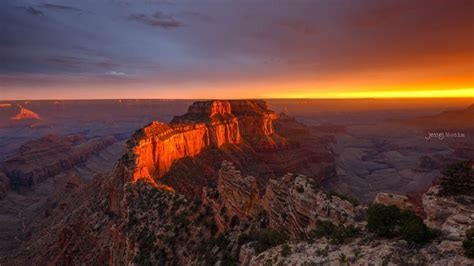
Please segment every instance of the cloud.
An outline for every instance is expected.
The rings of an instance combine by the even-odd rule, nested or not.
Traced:
[[[107,71],[105,74],[105,75],[110,76],[127,76],[127,74],[123,72],[115,71]]]
[[[45,14],[40,10],[30,6],[31,7],[25,7],[25,10],[31,14],[36,16],[40,15],[41,16]]]
[[[165,28],[174,28],[182,26],[182,23],[175,19],[173,16],[164,14],[163,13],[158,11],[151,15],[141,14],[132,14],[127,18],[130,20],[136,21],[152,26],[160,27]]]
[[[55,9],[62,10],[77,11],[81,11],[81,9],[74,7],[62,5],[52,4],[43,4],[39,6],[40,8]]]

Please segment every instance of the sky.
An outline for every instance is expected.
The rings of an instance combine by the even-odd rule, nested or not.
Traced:
[[[403,97],[474,97],[474,0],[357,0],[253,0],[175,0],[0,0],[0,100],[25,99],[154,98],[202,99],[217,98],[334,98]]]

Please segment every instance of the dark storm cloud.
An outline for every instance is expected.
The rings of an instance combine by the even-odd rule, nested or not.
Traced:
[[[165,28],[173,28],[182,26],[183,25],[172,16],[163,14],[162,12],[158,11],[151,15],[141,14],[131,14],[127,19],[132,20],[144,23],[151,26],[155,26]]]

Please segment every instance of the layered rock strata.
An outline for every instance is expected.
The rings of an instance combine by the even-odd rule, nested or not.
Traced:
[[[302,175],[288,174],[278,179],[271,179],[266,187],[265,194],[260,196],[257,189],[256,179],[251,176],[244,177],[231,163],[224,161],[220,170],[217,190],[218,196],[217,200],[212,190],[207,189],[204,194],[211,202],[215,202],[214,206],[217,214],[219,210],[225,210],[228,217],[237,216],[241,220],[256,218],[260,213],[266,213],[269,225],[273,228],[277,228],[295,236],[308,233],[316,228],[317,220],[328,220],[337,224],[352,224],[361,211],[350,203],[335,196],[327,195],[311,180]]]
[[[272,121],[276,119],[274,112],[268,109],[264,101],[238,100],[234,101],[210,101],[196,102],[190,106],[187,113],[181,116],[174,117],[170,125],[154,122],[136,132],[129,142],[129,151],[125,158],[132,163],[133,173],[133,180],[145,179],[149,181],[161,178],[167,173],[175,162],[186,157],[194,157],[209,148],[219,148],[227,144],[239,144],[246,141],[256,145],[267,146],[276,144],[275,138],[282,142],[281,138],[274,134]]]
[[[439,195],[440,187],[438,186],[431,187],[423,196],[422,199],[423,208],[426,214],[425,222],[429,227],[438,229],[448,236],[448,240],[455,241],[460,241],[464,238],[466,230],[470,228],[474,228],[474,198],[466,196],[443,197]]]
[[[29,187],[40,182],[49,177],[58,174],[75,166],[83,162],[93,154],[94,154],[117,141],[113,136],[105,137],[100,137],[87,140],[79,135],[62,136],[58,135],[49,135],[34,141],[31,141],[21,146],[18,152],[7,158],[1,166],[1,170],[6,174],[10,180],[11,186],[16,188],[21,187]]]

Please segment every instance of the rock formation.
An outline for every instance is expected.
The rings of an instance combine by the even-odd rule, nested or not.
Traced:
[[[420,264],[427,265],[474,265],[474,260],[468,258],[463,255],[462,243],[467,229],[474,226],[474,199],[464,196],[444,197],[439,194],[439,186],[433,186],[423,196],[423,211],[426,215],[425,222],[429,227],[439,230],[439,236],[432,242],[414,249],[412,245],[403,240],[397,239],[371,239],[370,233],[364,231],[360,236],[353,239],[351,243],[335,245],[325,238],[319,239],[312,244],[305,241],[293,241],[270,249],[257,255],[251,245],[245,245],[240,249],[239,258],[241,265],[264,265],[270,262],[277,265],[305,265],[309,264],[334,265],[416,265]],[[411,205],[407,202],[407,198],[403,196],[385,193],[379,193],[375,201],[380,204],[395,205],[409,209]]]
[[[137,132],[128,143],[129,151],[127,158],[134,166],[133,180],[145,179],[149,181],[161,178],[167,173],[176,161],[188,157],[194,157],[209,148],[219,148],[227,144],[239,144],[246,141],[254,145],[261,146],[277,145],[276,139],[280,142],[285,141],[276,135],[273,130],[272,121],[277,118],[272,111],[268,110],[264,101],[257,101],[237,100],[235,101],[214,101],[196,102],[190,106],[187,113],[181,116],[174,117],[170,125],[154,122]]]
[[[269,181],[263,196],[259,196],[255,177],[251,176],[244,177],[231,163],[224,161],[219,174],[217,191],[218,198],[214,196],[217,192],[207,188],[204,196],[213,204],[216,213],[223,209],[228,217],[237,216],[241,220],[256,218],[260,213],[266,213],[269,226],[286,232],[294,236],[307,235],[311,230],[316,228],[316,221],[321,220],[328,220],[336,224],[352,224],[361,210],[353,206],[350,202],[343,200],[338,197],[328,195],[319,188],[314,181],[309,179],[304,176],[290,173],[278,179]]]
[[[61,135],[49,135],[37,140],[28,142],[21,146],[18,152],[8,157],[1,166],[1,170],[9,177],[12,188],[26,187],[30,187],[35,184],[42,181],[48,177],[53,176],[59,173],[85,161],[91,155],[110,145],[117,140],[113,137],[100,137],[87,140],[79,135],[59,136]]]
[[[41,120],[40,116],[34,112],[30,110],[20,106],[20,110],[18,114],[13,117],[11,117],[11,120],[21,120],[30,119]]]
[[[466,230],[474,226],[474,198],[460,195],[458,196],[444,197],[439,195],[440,187],[438,186],[433,186],[422,197],[423,208],[426,214],[425,223],[429,226],[440,230],[447,235],[448,241],[460,241],[464,238]]]
[[[234,166],[229,161],[223,161],[221,170],[219,172],[218,185],[217,190],[221,196],[221,208],[225,206],[229,213],[233,215],[237,215],[239,218],[243,219],[247,217],[255,217],[259,214],[260,210],[259,202],[260,198],[257,186],[256,178],[252,176],[243,177],[238,169],[237,171]]]
[[[386,206],[393,205],[394,205],[401,209],[405,209],[412,210],[414,209],[414,205],[410,202],[409,203],[409,198],[406,196],[398,195],[390,193],[380,192],[375,196],[374,203],[379,204],[388,205]]]

